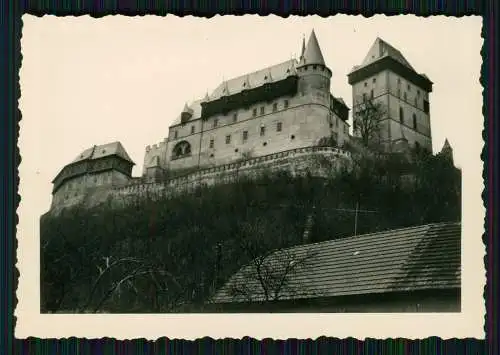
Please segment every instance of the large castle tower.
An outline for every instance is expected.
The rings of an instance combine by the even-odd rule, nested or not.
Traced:
[[[360,66],[355,66],[348,76],[349,83],[352,87],[353,101],[353,115],[362,107],[365,100],[380,103],[384,110],[384,114],[380,122],[380,143],[389,150],[396,150],[402,146],[419,147],[432,151],[432,141],[431,132],[429,95],[432,91],[432,83],[425,74],[419,74],[409,63],[399,51],[381,39],[377,38]]]

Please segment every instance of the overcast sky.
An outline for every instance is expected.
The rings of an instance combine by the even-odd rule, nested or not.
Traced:
[[[207,91],[212,91],[222,80],[260,69],[298,56],[303,36],[307,38],[314,27],[326,62],[333,72],[331,92],[352,105],[351,88],[347,81],[347,75],[354,65],[360,64],[377,35],[399,49],[416,70],[427,75],[435,84],[430,98],[431,118],[434,151],[440,151],[446,136],[454,148],[456,163],[464,168],[466,159],[479,160],[481,145],[470,146],[471,141],[480,139],[483,120],[481,89],[479,82],[481,59],[481,18],[467,18],[398,16],[394,17],[378,16],[368,19],[358,16],[313,17],[284,19],[274,16],[217,17],[210,19],[163,17],[140,17],[110,16],[98,19],[85,17],[23,16],[21,85],[22,95],[20,104],[23,117],[20,146],[23,162],[21,174],[29,189],[23,195],[43,213],[50,207],[52,178],[82,151],[94,145],[120,140],[136,164],[133,175],[141,175],[145,145],[158,143],[166,137],[169,125],[178,115],[185,103],[204,96]]]

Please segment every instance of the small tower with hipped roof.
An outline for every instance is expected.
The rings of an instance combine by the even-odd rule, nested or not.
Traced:
[[[453,154],[453,149],[450,144],[447,138],[446,138],[442,148],[439,154],[440,155],[448,160],[453,164],[454,163]]]

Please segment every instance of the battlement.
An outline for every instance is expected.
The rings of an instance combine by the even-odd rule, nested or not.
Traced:
[[[162,148],[166,146],[167,144],[168,138],[164,138],[164,140],[156,144],[151,145],[147,145],[146,148],[146,153],[150,152],[152,150],[157,150]]]

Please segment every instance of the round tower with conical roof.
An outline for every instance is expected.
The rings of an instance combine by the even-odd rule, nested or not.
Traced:
[[[329,93],[330,87],[330,81],[332,74],[331,70],[326,65],[314,30],[313,29],[306,45],[303,39],[302,52],[297,67],[297,73],[299,77],[299,92],[303,94],[313,91],[319,90]]]

